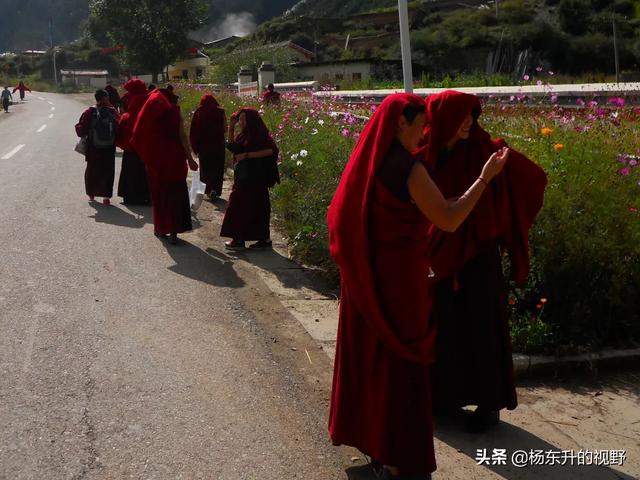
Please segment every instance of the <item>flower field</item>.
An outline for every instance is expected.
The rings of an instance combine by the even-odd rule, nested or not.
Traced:
[[[530,353],[558,353],[597,349],[604,346],[637,346],[640,337],[640,109],[626,106],[624,98],[611,98],[599,103],[590,99],[580,99],[572,106],[530,104],[519,98],[485,105],[480,121],[493,137],[500,137],[543,167],[550,176],[544,206],[531,233],[532,271],[527,287],[521,291],[512,286],[509,304],[512,315],[512,333],[515,350]],[[376,107],[316,101],[309,97],[284,94],[280,107],[262,109],[264,118],[281,150],[282,183],[273,190],[274,220],[287,237],[292,255],[304,263],[318,266],[336,279],[337,273],[328,253],[325,213],[345,164],[367,117]],[[256,99],[241,99],[231,94],[218,94],[218,98],[229,114],[241,106],[261,107]],[[194,110],[203,91],[194,87],[179,90],[184,117]]]

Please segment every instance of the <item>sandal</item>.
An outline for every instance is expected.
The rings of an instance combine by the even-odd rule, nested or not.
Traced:
[[[272,246],[272,241],[270,240],[260,240],[253,244],[248,247],[252,249],[256,249],[271,248]]]
[[[240,241],[233,240],[225,242],[225,248],[232,250],[238,251],[245,250],[245,241]]]

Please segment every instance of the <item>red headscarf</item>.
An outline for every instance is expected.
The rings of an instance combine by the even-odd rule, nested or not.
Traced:
[[[407,344],[400,340],[385,318],[376,285],[371,256],[372,242],[370,235],[370,215],[376,175],[395,138],[399,119],[405,107],[410,105],[419,108],[425,104],[420,97],[410,94],[395,94],[385,98],[365,127],[349,159],[327,213],[327,221],[329,232],[330,253],[340,268],[343,285],[348,293],[348,299],[352,306],[370,323],[371,329],[389,349],[403,358],[423,364],[428,362],[431,354],[429,345],[418,343]]]
[[[432,226],[430,233],[429,250],[433,269],[439,279],[448,278],[461,269],[465,263],[474,257],[483,243],[495,240],[510,254],[515,281],[521,284],[526,281],[529,269],[528,232],[542,205],[547,179],[543,170],[517,151],[511,150],[510,156],[502,173],[493,179],[469,217],[456,232],[446,233]],[[486,161],[493,152],[507,145],[503,140],[491,140],[490,136],[478,123],[481,107],[478,97],[455,91],[446,91],[427,98],[427,126],[425,130],[425,158],[432,176],[445,197],[450,198],[462,195],[479,176]],[[454,136],[468,114],[472,114],[473,122],[468,139],[458,141],[451,152],[446,152],[447,145]]]
[[[122,98],[124,106],[126,97],[126,112],[120,117],[118,125],[118,131],[117,146],[126,151],[133,151],[134,148],[131,142],[134,127],[139,113],[147,99],[147,89],[145,83],[139,79],[133,79],[126,82],[123,88],[128,92]]]
[[[222,149],[224,155],[224,134],[225,112],[213,95],[207,94],[202,96],[199,106],[193,114],[190,130],[190,142],[193,149],[196,154],[214,151]]]
[[[243,108],[232,114],[238,117],[241,113],[245,113],[246,123],[246,128],[235,137],[235,142],[245,147],[246,151],[255,151],[263,149],[272,149],[277,150],[275,142],[271,136],[267,127],[257,110],[252,108]]]
[[[149,176],[158,179],[168,181],[175,181],[184,180],[187,174],[186,155],[180,140],[179,132],[181,119],[180,109],[173,101],[174,96],[164,89],[157,89],[150,93],[139,114],[134,128],[131,143],[146,165]]]

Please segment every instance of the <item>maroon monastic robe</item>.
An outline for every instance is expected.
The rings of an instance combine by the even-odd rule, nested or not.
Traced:
[[[190,141],[193,151],[199,156],[200,180],[207,185],[204,193],[208,194],[213,191],[220,195],[222,191],[225,167],[225,111],[211,94],[206,94],[202,98],[199,106],[194,113],[191,124],[190,133]]]
[[[399,467],[401,474],[428,474],[436,469],[433,440],[430,367],[435,358],[435,332],[430,320],[431,302],[427,241],[429,222],[409,198],[401,199],[382,181],[382,170],[391,171],[383,176],[402,175],[398,183],[406,185],[410,169],[399,166],[420,160],[394,143],[399,118],[406,106],[424,106],[423,100],[412,94],[395,94],[385,99],[368,122],[348,162],[327,214],[331,255],[339,266],[341,277],[340,313],[329,424],[329,430],[333,443],[354,446],[380,463]]]
[[[172,100],[172,96],[166,89],[157,89],[150,94],[139,114],[133,131],[132,144],[144,162],[146,167],[152,199],[154,228],[155,232],[163,235],[181,233],[192,229],[188,191],[186,182],[187,172],[187,157],[179,136],[181,117],[179,108]]]
[[[521,284],[526,280],[529,267],[528,238],[529,229],[542,205],[546,179],[543,170],[518,152],[512,149],[504,171],[491,181],[475,208],[458,230],[450,234],[431,226],[428,243],[430,262],[435,275],[434,320],[438,325],[437,358],[434,370],[434,404],[445,409],[475,404],[490,410],[513,409],[517,404],[508,318],[506,282],[503,278],[501,252],[509,252],[515,279]],[[502,140],[492,141],[488,133],[481,128],[477,121],[481,113],[481,106],[476,96],[453,91],[447,91],[427,98],[426,158],[432,177],[446,198],[461,196],[479,176],[486,161],[493,152],[506,145]],[[450,152],[445,148],[469,113],[474,120],[468,139],[458,141]]]
[[[87,137],[87,150],[85,156],[86,163],[85,176],[85,188],[87,196],[110,198],[113,194],[113,186],[115,174],[115,144],[109,148],[95,148],[90,136],[92,123],[94,106],[84,111],[75,127],[76,132],[79,137]],[[113,112],[114,116],[118,117],[117,112],[112,107],[99,107],[102,108],[110,108]]]

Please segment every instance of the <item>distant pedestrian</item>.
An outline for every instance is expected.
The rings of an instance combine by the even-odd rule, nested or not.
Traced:
[[[151,82],[148,86],[148,91],[151,92],[155,90],[156,90],[156,85],[152,83]]]
[[[132,145],[145,163],[152,200],[154,229],[155,235],[162,238],[169,236],[170,243],[177,244],[178,234],[192,229],[189,194],[186,180],[188,171],[187,165],[194,171],[198,169],[198,164],[194,161],[184,128],[182,115],[173,95],[165,89],[158,89],[150,94],[138,116],[132,136]]]
[[[117,89],[113,86],[111,81],[108,81],[105,90],[108,94],[111,105],[119,112],[121,112],[121,98]]]
[[[262,97],[262,102],[267,105],[280,105],[280,93],[276,91],[273,83],[268,84]]]
[[[229,142],[228,147],[234,154],[235,171],[233,188],[230,196],[221,231],[221,236],[233,239],[225,243],[226,248],[232,250],[244,250],[246,241],[257,240],[249,248],[271,248],[270,229],[270,213],[271,209],[269,193],[269,188],[279,182],[277,162],[279,150],[257,110],[250,108],[243,108],[231,116],[228,134]],[[240,132],[234,136],[235,125],[240,126]]]
[[[222,192],[225,164],[225,142],[226,120],[225,111],[211,94],[206,94],[201,98],[200,105],[193,114],[190,130],[190,141],[193,151],[199,156],[200,176],[201,181],[206,184],[205,194],[209,195],[214,201]]]
[[[9,113],[9,106],[10,104],[13,100],[11,92],[8,86],[6,86],[0,95],[0,97],[2,101],[2,106],[4,110],[5,113]]]
[[[145,83],[139,79],[131,79],[124,86],[126,93],[122,98],[126,97],[127,109],[120,118],[118,132],[118,146],[123,149],[122,164],[118,186],[118,196],[122,197],[125,204],[132,204],[149,205],[151,201],[145,165],[137,153],[131,141],[135,124],[141,110],[148,97],[148,93]]]
[[[32,92],[29,87],[25,85],[23,81],[20,81],[18,85],[14,88],[13,93],[17,91],[19,91],[21,101],[24,101],[25,95],[25,91],[28,90],[31,94]]]
[[[117,126],[119,115],[110,103],[108,93],[104,90],[98,90],[95,94],[96,105],[87,109],[82,115],[75,127],[77,135],[87,139],[85,182],[86,192],[92,202],[98,196],[103,198],[103,204],[108,205],[113,194],[113,187],[115,172],[115,157]]]

